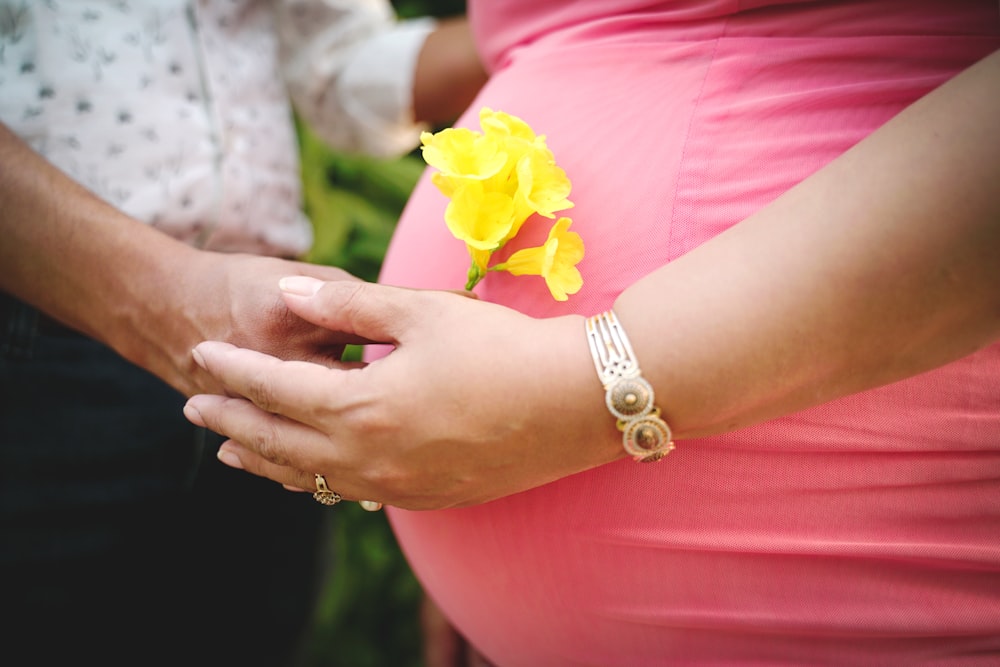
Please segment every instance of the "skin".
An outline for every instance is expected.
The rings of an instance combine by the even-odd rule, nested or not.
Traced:
[[[430,33],[418,57],[414,77],[413,112],[416,121],[436,125],[452,121],[462,113],[488,78],[477,52],[467,19],[463,16],[440,20],[434,31]]]
[[[1000,56],[997,52],[916,103],[846,153],[742,223],[628,287],[614,306],[677,440],[722,433],[924,372],[982,349],[1000,339],[1000,129]],[[289,309],[319,326],[396,346],[386,357],[362,368],[340,369],[303,362],[283,362],[262,353],[209,341],[195,347],[197,361],[236,397],[201,395],[188,400],[186,416],[232,438],[220,451],[222,461],[294,488],[313,489],[313,474],[320,471],[345,498],[367,498],[414,510],[478,504],[624,457],[587,349],[582,316],[533,319],[499,306],[438,292],[420,292],[362,283],[285,280],[282,287]]]

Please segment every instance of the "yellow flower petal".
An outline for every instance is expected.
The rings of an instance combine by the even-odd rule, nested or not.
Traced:
[[[423,156],[428,165],[437,168],[444,176],[480,180],[490,178],[503,168],[508,159],[501,142],[495,138],[464,128],[448,128],[433,134],[425,132],[421,135]]]
[[[517,166],[524,156],[535,151],[542,151],[548,153],[544,136],[537,136],[527,123],[515,116],[502,112],[484,108],[480,114],[480,120],[485,136],[492,138],[502,146],[502,151],[508,156],[505,165],[490,179],[489,188],[505,192],[513,197],[518,187]]]
[[[529,125],[521,119],[513,115],[500,111],[495,111],[485,106],[480,112],[480,124],[486,134],[512,137],[529,143],[533,142],[538,138]]]
[[[542,275],[545,266],[547,261],[547,250],[546,245],[519,250],[511,255],[509,259],[501,265],[496,267],[497,270],[505,270],[514,275]]]
[[[474,180],[459,187],[456,191],[445,212],[445,221],[452,234],[472,248],[479,250],[495,250],[507,235],[513,223],[513,201],[505,194],[485,191],[481,183]]]
[[[557,166],[550,151],[545,149],[528,152],[517,164],[518,196],[529,209],[545,217],[554,218],[556,212],[570,208],[574,205],[568,198],[571,188],[571,184],[564,170]]]
[[[570,218],[562,217],[553,226],[544,245],[515,252],[501,268],[515,275],[542,275],[553,297],[558,301],[566,301],[569,294],[575,294],[582,287],[583,279],[576,265],[584,257],[584,247],[581,237],[574,232],[567,231],[572,222]]]
[[[480,275],[485,275],[487,271],[488,263],[492,253],[490,250],[481,250],[468,245],[466,246],[474,266],[477,267]]]

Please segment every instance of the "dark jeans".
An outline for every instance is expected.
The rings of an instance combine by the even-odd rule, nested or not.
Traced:
[[[0,663],[12,666],[84,663],[102,665],[258,665],[272,667],[294,664],[297,646],[309,624],[323,574],[326,522],[334,515],[306,495],[287,492],[275,483],[224,467],[213,458],[221,437],[190,425],[182,416],[183,397],[151,375],[124,361],[104,345],[62,328],[22,304],[0,294],[0,614]]]

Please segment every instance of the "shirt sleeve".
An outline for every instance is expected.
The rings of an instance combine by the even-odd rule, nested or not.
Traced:
[[[428,128],[413,121],[413,84],[418,56],[426,38],[437,23],[431,18],[398,21],[389,0],[281,0],[277,15],[282,70],[291,99],[297,111],[315,133],[337,150],[383,157],[400,156],[418,145],[420,132]]]

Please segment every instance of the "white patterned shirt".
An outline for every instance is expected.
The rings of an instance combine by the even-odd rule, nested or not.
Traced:
[[[196,247],[293,257],[310,248],[313,228],[301,212],[298,156],[289,100],[290,93],[304,118],[339,149],[392,156],[415,146],[420,129],[410,121],[411,85],[417,54],[433,22],[398,22],[386,0],[0,0],[0,120],[60,169],[124,212]]]

